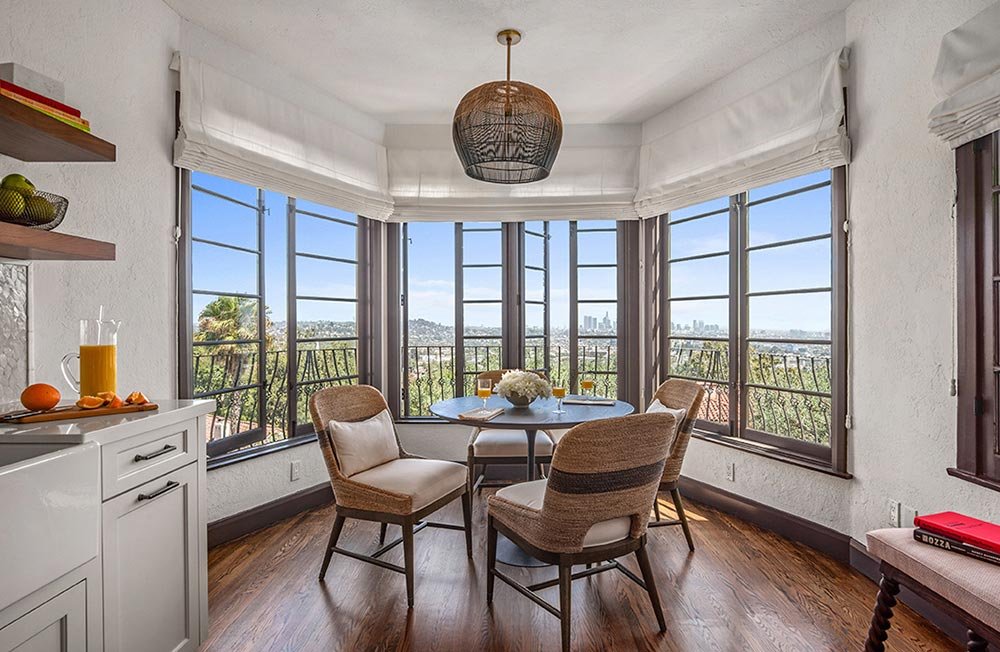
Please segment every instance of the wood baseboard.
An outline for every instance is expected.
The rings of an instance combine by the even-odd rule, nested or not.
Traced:
[[[678,484],[683,496],[704,504],[776,533],[786,538],[808,546],[846,564],[850,562],[850,537],[827,527],[694,479],[682,475]]]
[[[264,528],[306,510],[325,505],[333,501],[333,493],[330,483],[326,482],[282,497],[228,517],[209,523],[207,529],[208,547],[211,548]]]

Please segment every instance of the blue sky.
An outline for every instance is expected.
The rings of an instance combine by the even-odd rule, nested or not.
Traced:
[[[449,223],[415,223],[410,225],[410,316],[448,324],[454,323],[454,226]],[[750,291],[826,286],[830,285],[830,241],[823,241],[770,249],[750,253]],[[830,232],[830,191],[828,187],[750,208],[750,245],[762,244]],[[253,249],[257,248],[256,211],[200,192],[193,192],[193,236]],[[751,329],[829,331],[829,293],[805,295],[751,298]],[[195,289],[255,293],[257,255],[194,242],[194,285]],[[287,255],[286,200],[282,194],[265,192],[265,290],[272,321],[285,320]],[[355,228],[299,214],[296,220],[297,251],[355,259]],[[354,298],[354,265],[298,257],[298,295]],[[728,291],[728,258],[721,257],[674,264],[670,272],[673,296],[724,294]],[[551,317],[554,328],[569,326],[569,222],[550,222]],[[725,214],[671,226],[671,256],[678,257],[724,250],[728,247],[728,218]],[[725,328],[729,321],[727,300],[673,302],[672,322],[689,324],[696,319]],[[583,233],[579,234],[580,263],[614,263],[615,249],[614,233]],[[501,258],[500,232],[466,233],[466,263],[497,263]],[[299,320],[354,320],[355,306],[351,302],[298,301]],[[614,269],[592,269],[580,271],[580,298],[615,298]],[[499,269],[466,269],[466,298],[498,299],[500,291]],[[192,173],[193,183],[250,204],[257,204],[256,189],[200,173]],[[829,172],[821,172],[750,191],[750,202],[829,179]],[[466,325],[499,325],[500,306],[467,305],[465,315]],[[726,198],[675,211],[672,220],[727,207]],[[297,208],[355,222],[356,216],[299,199]],[[616,317],[614,303],[582,305],[581,315]],[[542,265],[540,238],[526,237],[527,264]],[[541,274],[528,271],[526,278],[528,299],[541,299]],[[529,307],[528,327],[542,325],[540,308]],[[214,297],[195,296],[195,314]],[[579,222],[581,228],[612,226],[613,222]],[[527,229],[541,232],[541,222],[530,222]],[[498,225],[478,223],[469,226],[478,228]]]

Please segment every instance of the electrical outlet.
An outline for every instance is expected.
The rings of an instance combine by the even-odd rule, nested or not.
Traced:
[[[905,504],[901,506],[901,525],[905,527],[912,527],[914,524],[914,520],[918,514],[917,510]]]
[[[290,481],[294,482],[300,480],[301,470],[301,460],[295,460],[291,462],[290,475]]]
[[[899,501],[894,500],[890,500],[889,505],[888,518],[890,527],[900,527],[901,517],[901,505]]]
[[[735,482],[735,462],[726,462],[726,478],[728,481]]]

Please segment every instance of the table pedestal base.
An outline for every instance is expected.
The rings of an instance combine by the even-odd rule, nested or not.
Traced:
[[[550,564],[541,561],[531,556],[525,552],[503,534],[498,533],[496,555],[497,561],[507,565],[527,568],[544,567],[550,566]]]

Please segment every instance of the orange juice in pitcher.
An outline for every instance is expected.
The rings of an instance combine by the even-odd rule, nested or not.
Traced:
[[[86,319],[80,321],[80,340],[79,353],[69,354],[63,357],[62,370],[66,380],[81,396],[93,396],[103,392],[117,392],[117,334],[121,321],[98,319]],[[74,358],[79,358],[79,378],[75,377],[70,369],[69,362]]]

